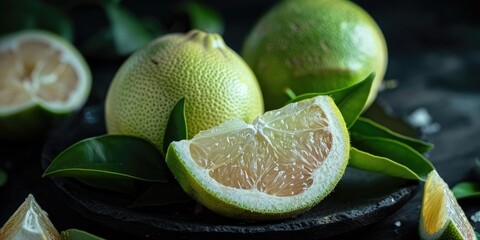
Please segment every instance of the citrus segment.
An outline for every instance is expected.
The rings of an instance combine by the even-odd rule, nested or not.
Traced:
[[[432,171],[428,176],[425,184],[423,196],[420,224],[420,234],[421,238],[430,240],[435,239],[461,239],[476,240],[475,233],[472,227],[448,186],[438,174],[436,171]]]
[[[187,124],[188,136],[193,136],[200,131],[210,128],[230,119],[237,118],[250,122],[258,115],[263,113],[263,99],[256,79],[249,67],[236,53],[226,46],[222,38],[217,34],[211,34],[196,30],[192,31],[186,34],[168,34],[153,41],[149,45],[133,54],[122,66],[116,75],[109,89],[106,102],[106,120],[108,132],[134,135],[148,139],[161,149],[163,145],[164,135],[170,114],[175,105],[181,98],[185,98],[185,116]]]
[[[343,174],[348,160],[349,140],[345,124],[338,110],[330,97],[321,96],[288,105],[280,109],[268,112],[256,118],[251,125],[237,119],[229,121],[212,129],[201,132],[190,140],[171,143],[167,156],[167,163],[181,185],[187,193],[212,210],[224,215],[237,218],[258,219],[268,219],[292,216],[313,206],[330,193]]]
[[[0,41],[0,127],[3,135],[11,135],[8,137],[14,137],[18,135],[29,135],[47,125],[49,115],[62,115],[70,113],[83,106],[89,94],[91,85],[91,75],[89,69],[80,53],[69,43],[57,36],[46,32],[29,30],[3,37]]]
[[[367,77],[371,72],[375,72],[376,76],[369,96],[368,103],[372,102],[385,73],[387,62],[387,49],[384,37],[379,27],[368,13],[351,1],[341,0],[284,0],[274,7],[260,19],[246,39],[242,51],[242,55],[256,75],[262,90],[267,110],[278,108],[284,105],[289,99],[286,92],[291,91],[298,95],[307,93],[332,91],[354,85]]]
[[[57,240],[61,240],[62,238],[49,219],[47,213],[42,210],[32,195],[29,195],[24,202],[7,221],[0,230],[0,239],[5,240],[22,240],[26,239]]]

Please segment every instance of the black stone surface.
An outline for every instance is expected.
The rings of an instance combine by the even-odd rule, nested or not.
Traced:
[[[400,1],[358,0],[357,3],[368,11],[375,19],[384,32],[389,51],[389,62],[386,79],[396,79],[398,88],[383,91],[378,98],[390,107],[391,113],[403,118],[420,108],[427,110],[435,123],[440,126],[439,132],[425,134],[426,139],[437,146],[428,156],[447,183],[452,186],[461,181],[472,180],[480,181],[479,177],[473,173],[474,160],[480,157],[480,87],[480,18],[475,1],[461,0],[457,1],[433,0],[416,1],[410,0]],[[40,204],[49,214],[53,223],[61,230],[69,228],[80,228],[105,237],[118,236],[119,232],[103,226],[91,221],[74,211],[52,186],[47,179],[42,179],[41,153],[48,136],[26,142],[4,141],[0,143],[0,166],[10,175],[7,184],[0,188],[0,225],[9,217],[29,193],[33,193]],[[418,239],[418,221],[422,191],[418,191],[411,201],[390,216],[377,223],[341,235],[335,236],[329,239]],[[232,1],[210,0],[209,2],[220,10],[226,22],[225,42],[236,51],[240,51],[242,42],[254,22],[277,1]],[[88,57],[94,76],[94,88],[89,103],[100,102],[104,97],[108,83],[121,63],[122,59],[108,61]],[[153,16],[164,22],[172,22],[175,14],[176,5],[175,1],[132,1],[124,0],[123,4],[139,15]],[[72,13],[76,28],[75,39],[76,44],[81,45],[88,36],[100,28],[104,20],[98,9],[85,8]],[[480,210],[480,205],[478,199],[459,202],[468,217]],[[472,223],[479,230],[480,223]],[[121,234],[126,239],[134,238]],[[110,237],[110,239],[123,239],[118,237]]]

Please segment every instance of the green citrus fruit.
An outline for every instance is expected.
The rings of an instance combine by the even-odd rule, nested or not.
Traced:
[[[435,240],[439,239],[452,240],[476,240],[476,236],[474,231],[465,214],[459,205],[448,186],[434,169],[428,176],[424,186],[423,199],[420,220],[420,238],[426,240]]]
[[[230,119],[237,118],[250,122],[258,115],[263,113],[263,101],[260,89],[257,81],[251,70],[237,54],[226,46],[220,35],[194,30],[186,34],[169,34],[155,40],[148,45],[131,56],[121,67],[110,86],[106,101],[106,125],[109,133],[118,133],[139,136],[151,141],[161,150],[163,145],[165,131],[170,114],[177,102],[183,97],[185,98],[185,114],[187,125],[188,136],[193,136],[200,131],[210,128]]]
[[[24,202],[7,221],[0,230],[0,239],[5,240],[63,240],[59,233],[50,221],[46,212],[42,210],[31,194],[30,194]]]
[[[28,30],[3,37],[0,41],[0,138],[22,138],[37,135],[49,127],[54,119],[60,116],[68,115],[83,106],[89,94],[91,85],[91,73],[81,54],[71,44],[60,37],[48,32]]]
[[[242,55],[256,75],[262,90],[267,110],[281,107],[289,100],[285,91],[290,88],[297,95],[307,93],[332,91],[350,86],[366,78],[371,72],[375,71],[376,75],[369,97],[367,106],[373,101],[385,73],[387,62],[387,47],[381,31],[373,19],[361,8],[350,1],[342,0],[285,0],[277,5],[261,18],[247,38],[244,44]]]
[[[279,219],[293,216],[312,207],[328,195],[336,185],[344,173],[349,158],[349,138],[346,126],[341,114],[331,98],[325,95],[290,104],[277,110],[273,110],[259,116],[250,125],[238,119],[231,120],[211,129],[201,132],[190,140],[183,140],[169,145],[166,160],[168,166],[186,193],[213,211],[232,218],[259,220]]]

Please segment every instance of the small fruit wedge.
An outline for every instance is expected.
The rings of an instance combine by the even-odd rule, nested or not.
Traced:
[[[190,140],[184,140],[170,144],[167,154],[166,162],[185,192],[211,210],[222,215],[238,219],[259,220],[281,219],[294,216],[316,205],[330,193],[343,175],[349,158],[349,137],[345,123],[338,109],[331,98],[327,96],[320,96],[290,104],[280,109],[267,112],[257,117],[251,125],[239,120],[230,120],[216,127],[199,133]]]
[[[34,240],[61,240],[62,238],[49,219],[47,213],[41,209],[41,208],[35,200],[33,196],[30,194],[23,203],[7,221],[0,230],[0,239],[5,240],[27,240],[25,239]]]
[[[23,138],[37,135],[49,127],[50,123],[55,117],[69,114],[82,107],[87,99],[91,86],[91,74],[88,66],[80,53],[68,42],[62,38],[51,33],[35,30],[26,30],[0,38],[0,138]]]
[[[448,186],[438,174],[435,170],[429,174],[425,183],[424,189],[422,206],[420,220],[420,235],[421,239],[428,240],[444,239],[447,240],[476,240],[475,232],[472,227]]]

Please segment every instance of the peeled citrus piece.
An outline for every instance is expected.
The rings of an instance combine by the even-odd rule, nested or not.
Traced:
[[[0,136],[11,138],[34,135],[48,126],[51,116],[55,116],[68,114],[80,108],[85,102],[90,91],[91,81],[91,73],[81,54],[71,44],[60,37],[46,32],[29,30],[2,37],[0,41]]]
[[[336,185],[344,173],[349,157],[349,138],[346,126],[338,109],[331,98],[327,96],[321,96],[290,104],[280,109],[268,112],[258,117],[250,124],[237,120],[228,121],[216,127],[199,133],[190,140],[184,140],[170,144],[166,162],[185,192],[214,212],[234,218],[258,220],[278,219],[293,216],[312,207],[328,195]]]
[[[475,232],[472,227],[448,186],[438,174],[435,170],[429,174],[425,183],[420,221],[420,238],[427,240],[445,239],[456,240],[476,240]]]
[[[27,240],[61,240],[62,238],[49,219],[47,213],[41,209],[41,208],[35,200],[33,196],[30,194],[23,203],[7,221],[0,230],[0,239],[5,240]]]

